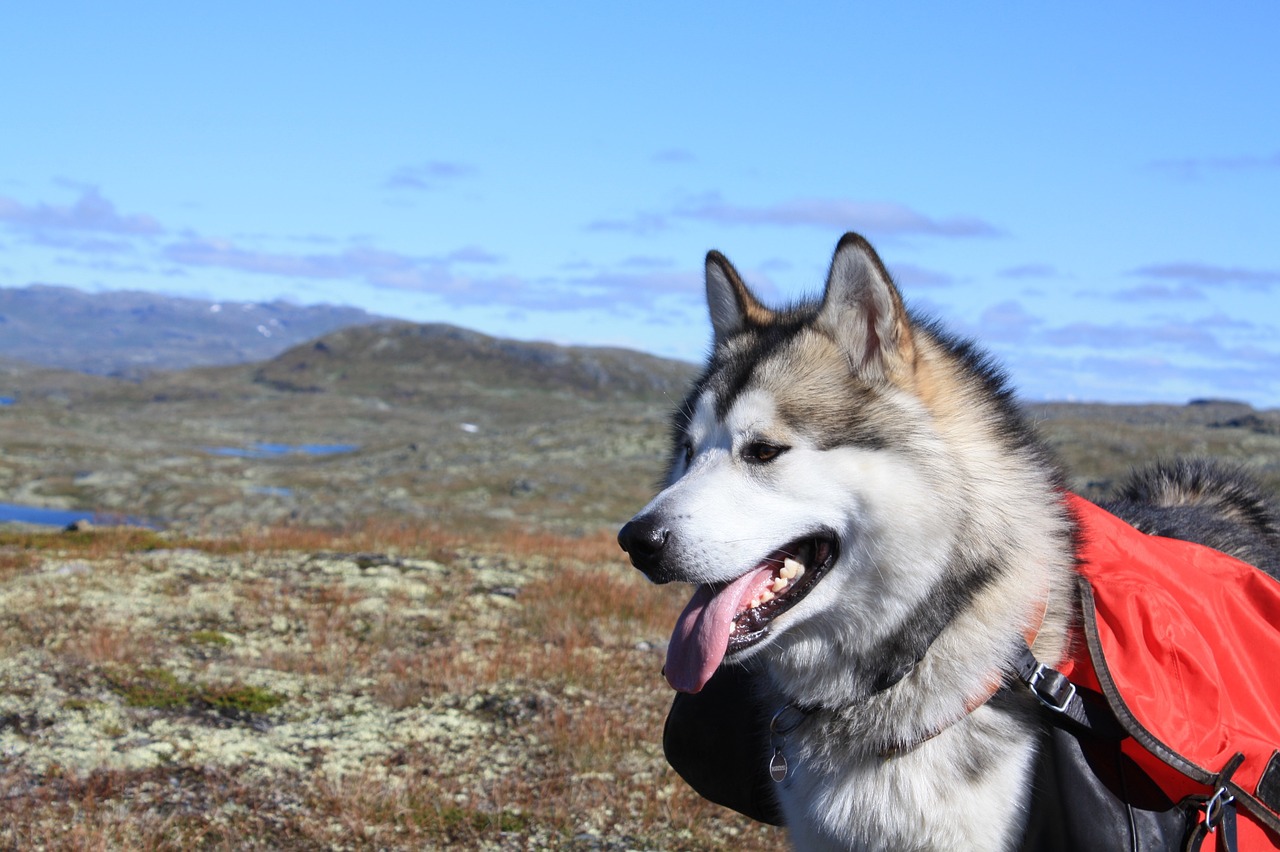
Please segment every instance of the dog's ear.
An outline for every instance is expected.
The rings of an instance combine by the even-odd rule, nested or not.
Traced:
[[[712,250],[706,256],[706,292],[709,311],[714,334],[714,344],[717,348],[722,342],[750,325],[766,325],[773,319],[773,313],[761,303],[747,287],[735,268],[720,252]]]
[[[903,369],[909,369],[915,359],[909,320],[901,297],[879,257],[869,243],[857,233],[847,233],[841,239],[834,254],[818,319],[818,326],[831,335],[847,353],[854,368],[872,377],[893,378]]]

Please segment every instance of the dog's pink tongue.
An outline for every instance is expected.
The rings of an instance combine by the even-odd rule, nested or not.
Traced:
[[[680,692],[698,693],[717,669],[726,653],[734,618],[766,583],[772,582],[773,571],[768,567],[758,571],[750,572],[716,593],[709,587],[700,585],[678,619],[668,647],[665,669],[665,676],[671,686]]]

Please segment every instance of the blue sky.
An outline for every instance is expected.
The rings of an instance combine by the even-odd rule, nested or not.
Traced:
[[[420,321],[450,321],[502,336],[631,347],[697,361],[709,343],[701,280],[705,251],[722,249],[767,299],[790,299],[817,291],[839,235],[857,229],[873,240],[912,305],[994,349],[1025,398],[1163,402],[1222,396],[1280,408],[1280,4],[1200,4],[516,3],[46,3],[7,4],[0,48],[0,287],[52,282],[94,291],[137,289],[214,299],[341,303]]]

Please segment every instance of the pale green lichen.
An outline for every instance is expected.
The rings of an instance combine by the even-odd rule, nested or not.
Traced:
[[[523,588],[544,569],[500,557],[460,555],[456,562],[280,552],[221,555],[192,550],[154,550],[87,559],[44,555],[39,566],[0,580],[0,762],[11,779],[89,778],[102,772],[160,773],[157,790],[210,773],[257,791],[290,790],[283,802],[272,801],[272,820],[315,801],[368,802],[366,822],[339,822],[331,845],[360,846],[401,849],[400,834],[441,838],[461,832],[475,848],[502,848],[502,831],[516,832],[526,849],[560,845],[562,835],[504,803],[512,788],[533,802],[541,793],[534,780],[555,750],[579,748],[573,713],[596,711],[611,658],[592,645],[561,647],[553,636],[511,641],[522,625]],[[672,781],[654,772],[662,757],[655,745],[637,748],[634,759],[576,758],[555,779],[583,789],[633,785],[637,777],[654,787],[649,796],[602,796],[638,812],[672,796]],[[260,817],[260,809],[216,799],[216,807],[197,810],[212,837]],[[579,817],[583,832],[601,832],[622,817],[598,806]],[[550,692],[534,672],[544,663],[565,668]],[[613,713],[634,713],[631,700],[614,699]],[[630,636],[617,644],[628,655],[639,655]],[[17,842],[0,824],[0,846]]]
[[[332,778],[372,773],[393,782],[397,771],[382,764],[398,749],[435,743],[456,753],[493,734],[492,725],[457,707],[423,705],[396,710],[360,693],[375,685],[375,678],[352,676],[337,682],[328,676],[257,667],[258,660],[294,653],[313,660],[346,654],[339,635],[331,647],[314,647],[314,625],[289,595],[331,594],[352,624],[368,633],[373,622],[393,618],[440,618],[440,610],[420,605],[438,596],[432,585],[446,569],[430,561],[363,567],[348,557],[309,558],[302,554],[221,556],[189,551],[154,551],[95,563],[49,558],[40,572],[14,578],[0,586],[0,614],[25,613],[56,632],[0,657],[0,715],[30,721],[0,728],[0,755],[35,770],[147,769],[179,759],[188,764],[242,768],[250,777],[313,771]],[[57,611],[71,606],[99,629],[158,640],[135,661],[104,660],[72,673],[69,660],[42,650],[73,641],[68,631],[60,631]],[[184,656],[184,648],[215,647],[223,657],[202,662]],[[221,628],[191,630],[184,625],[211,623]],[[63,685],[80,679],[85,693]],[[230,723],[220,720],[225,713],[238,714]]]

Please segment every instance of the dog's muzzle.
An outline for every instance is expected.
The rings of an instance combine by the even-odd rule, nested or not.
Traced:
[[[633,565],[654,583],[666,583],[674,579],[664,565],[663,553],[670,536],[670,530],[648,517],[640,516],[626,523],[618,533],[618,544],[629,556]]]

